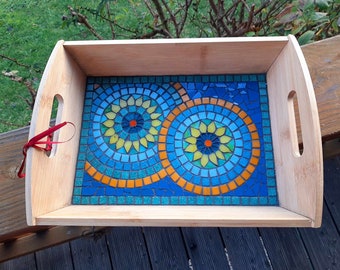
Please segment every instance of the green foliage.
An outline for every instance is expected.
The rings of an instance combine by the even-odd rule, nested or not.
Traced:
[[[0,132],[2,132],[28,124],[31,116],[31,110],[29,104],[33,99],[32,88],[37,89],[44,67],[53,48],[58,40],[115,39],[160,38],[235,36],[262,36],[294,34],[298,39],[301,45],[339,34],[340,20],[340,0],[257,0],[253,1],[235,0],[99,0],[0,0],[0,104]],[[7,76],[1,76],[3,70]]]

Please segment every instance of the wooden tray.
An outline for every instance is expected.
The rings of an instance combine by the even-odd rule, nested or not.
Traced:
[[[70,121],[75,124],[76,129],[65,127],[54,134],[54,140],[65,141],[72,137],[71,141],[54,146],[50,154],[29,148],[26,171],[26,201],[27,221],[29,225],[151,226],[293,226],[316,227],[321,226],[323,189],[323,178],[322,151],[319,121],[314,92],[307,66],[298,43],[292,35],[287,37],[192,39],[113,41],[59,41],[51,54],[40,85],[32,118],[30,133],[30,138],[47,129],[50,122],[53,100],[57,99],[59,104],[56,122]],[[89,77],[118,76],[176,76],[215,75],[218,74],[265,74],[267,85],[269,109],[278,201],[277,205],[173,205],[161,204],[157,205],[99,204],[74,204],[74,189],[78,152],[81,147],[80,143],[87,81]],[[237,105],[226,102],[222,105],[238,112],[242,111]],[[211,98],[210,101],[219,106],[218,100]],[[303,146],[303,151],[300,155],[299,144]],[[204,103],[204,97],[199,102]],[[170,173],[169,167],[165,172]],[[213,195],[210,190],[207,194]]]

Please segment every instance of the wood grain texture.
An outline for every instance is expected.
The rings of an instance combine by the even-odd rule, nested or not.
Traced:
[[[92,76],[129,76],[148,75],[223,74],[236,74],[263,73],[267,71],[274,60],[287,42],[287,37],[259,37],[255,38],[216,38],[182,39],[136,40],[92,41],[73,41],[65,42],[64,47],[72,56],[86,74]],[[240,54],[246,61],[240,61]]]
[[[143,269],[147,270],[151,269],[148,253],[143,233],[143,229],[140,227],[116,227],[118,228],[113,228],[107,231],[106,236],[107,241],[111,258],[113,269]]]
[[[183,227],[182,230],[183,236],[193,269],[203,270],[210,269],[230,269],[228,260],[225,252],[223,243],[218,228],[193,228]]]
[[[71,250],[73,261],[74,270],[92,269],[111,270],[112,268],[109,255],[108,248],[106,244],[106,239],[103,234],[93,238],[90,234],[88,237],[84,237],[74,240],[70,242]]]
[[[261,242],[260,236],[257,228],[220,228],[221,233],[228,255],[232,269],[236,270],[251,269],[257,270],[258,269],[271,269],[271,264],[269,259],[266,254],[264,247]]]
[[[73,263],[71,254],[70,249],[70,245],[68,242],[63,244],[47,248],[43,250],[35,252],[36,258],[37,269],[62,270],[73,270]]]
[[[340,78],[339,74],[340,66],[340,35],[327,39],[304,46],[302,48],[314,86],[320,119],[321,130],[321,134],[324,140],[327,140],[340,135]]]
[[[291,228],[260,228],[260,233],[262,237],[264,244],[269,256],[273,269],[313,269],[312,265],[309,259],[306,251],[297,229]]]
[[[14,270],[12,269],[19,270],[35,270],[37,269],[34,252],[30,254],[26,255],[16,259],[9,260],[0,264],[0,270]]]
[[[321,228],[315,229],[307,228],[303,228],[299,229],[301,236],[314,269],[340,269],[340,236],[334,223],[333,223],[331,215],[327,207],[324,207],[322,224],[323,224]]]
[[[289,42],[270,69],[267,74],[268,92],[270,112],[276,176],[277,186],[279,201],[279,205],[289,210],[310,218],[314,227],[320,226],[322,213],[323,183],[322,150],[321,139],[317,108],[316,102],[311,79],[299,45],[294,37],[289,36]],[[296,123],[295,119],[294,106],[292,99],[296,94],[299,105],[299,112],[304,149],[302,154],[299,153]]]
[[[185,269],[189,269],[189,260],[182,237],[180,229],[176,227],[170,228],[164,228],[158,227],[152,228],[148,227],[144,229],[145,237],[149,253],[152,269],[158,270],[171,269],[176,269],[180,270]]]

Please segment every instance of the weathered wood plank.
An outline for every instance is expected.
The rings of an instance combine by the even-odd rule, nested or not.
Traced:
[[[326,203],[330,210],[332,216],[335,222],[338,229],[340,228],[340,155],[324,162],[324,173],[325,197]]]
[[[74,270],[80,269],[78,270],[89,269],[99,269],[103,270],[108,269],[112,269],[108,248],[106,243],[106,239],[103,234],[101,235],[95,234],[92,236],[90,235],[74,240],[70,242],[71,250],[73,260]]]
[[[37,269],[34,253],[23,256],[19,257],[19,258],[6,261],[2,263],[0,263],[0,270],[14,270],[12,269],[19,270],[33,270]]]
[[[153,227],[144,227],[144,232],[151,263],[152,269],[156,270],[173,269],[189,269],[189,260],[182,237],[180,229],[176,227],[169,228]]]
[[[340,34],[338,36],[310,44],[302,47],[303,52],[310,72],[314,87],[317,101],[320,120],[321,130],[322,137],[325,139],[330,138],[336,134],[340,135],[340,78],[339,74],[340,60],[339,47],[340,49]]]
[[[112,263],[114,269],[143,269],[147,270],[151,268],[149,260],[148,253],[145,242],[142,229],[141,227],[120,227],[116,228],[112,228],[106,232],[106,236]]]
[[[193,269],[200,269],[204,270],[209,269],[230,269],[229,264],[225,252],[223,243],[218,228],[190,228],[186,227],[182,229],[183,235],[191,262]]]
[[[298,230],[294,228],[260,228],[259,230],[263,240],[264,244],[269,256],[273,269],[313,269],[307,253],[300,236]]]
[[[52,247],[36,252],[36,258],[37,268],[43,270],[43,269],[56,270],[58,269],[63,270],[73,270],[73,265],[72,258],[70,250],[70,246],[68,242],[63,244]]]
[[[314,269],[333,269],[335,270],[340,268],[340,238],[339,233],[336,228],[330,215],[328,208],[324,204],[323,218],[322,223],[322,227],[317,229],[303,228],[299,229],[300,232],[309,257],[313,265]]]
[[[260,239],[260,236],[256,228],[220,228],[221,234],[223,238],[231,265],[234,270],[253,269],[271,269],[271,264],[267,256],[263,246]]]

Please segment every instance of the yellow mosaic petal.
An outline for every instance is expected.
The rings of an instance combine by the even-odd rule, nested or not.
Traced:
[[[156,127],[161,125],[161,121],[157,120],[153,120],[152,122],[152,126]]]
[[[127,106],[127,102],[126,101],[121,99],[120,102],[120,107],[123,108]]]
[[[130,151],[132,144],[132,142],[131,141],[127,141],[124,143],[124,147],[127,153]]]
[[[213,153],[209,155],[209,160],[216,165],[218,165],[218,161],[215,153]]]
[[[221,136],[225,134],[226,128],[225,127],[221,127],[217,129],[215,133],[217,136]]]
[[[231,138],[231,137],[225,135],[220,137],[220,142],[222,143],[226,143],[230,142]]]
[[[123,147],[125,142],[122,138],[119,138],[116,143],[116,148],[117,150]]]
[[[157,106],[151,106],[153,107],[149,107],[147,110],[148,113],[150,114],[154,112],[156,110]]]
[[[208,126],[208,132],[210,133],[214,133],[216,129],[215,123],[213,122],[211,122]]]
[[[138,140],[137,141],[133,141],[133,145],[137,152],[138,151],[140,150],[140,144]]]
[[[204,168],[206,166],[209,161],[209,159],[208,155],[204,155],[206,154],[202,155],[201,159],[200,162],[201,160],[201,164]]]
[[[191,144],[196,144],[197,140],[195,137],[189,137],[185,139],[185,141]]]
[[[201,158],[203,154],[201,152],[197,151],[194,153],[193,161],[194,160],[195,161]]]
[[[141,96],[140,98],[138,98],[135,102],[136,106],[141,106],[143,102],[143,100]]]
[[[196,138],[200,136],[201,134],[200,130],[199,130],[195,128],[191,128],[191,135]]]
[[[135,104],[135,100],[132,95],[127,101],[127,103],[130,107],[131,106]]]
[[[202,122],[201,121],[199,128],[200,132],[202,133],[206,133],[207,131],[207,126]]]
[[[195,144],[191,144],[189,145],[185,148],[186,153],[187,152],[193,153],[197,151],[197,146]]]
[[[102,124],[105,126],[110,128],[113,127],[114,123],[114,121],[112,120],[107,120]]]
[[[155,140],[154,136],[150,134],[147,134],[145,137],[147,141],[154,142]]]
[[[115,130],[113,128],[109,128],[104,134],[104,136],[111,136],[115,134]]]
[[[147,101],[143,102],[142,107],[146,109],[149,108],[150,104],[150,100],[145,100]]]
[[[111,108],[112,111],[116,113],[120,110],[120,106],[116,105],[112,105]]]
[[[120,137],[116,134],[113,134],[115,135],[111,136],[110,140],[110,144],[113,144],[117,142],[119,138]]]
[[[116,114],[117,113],[111,112],[105,114],[107,118],[113,120],[115,118]]]
[[[218,158],[224,160],[225,158],[222,152],[218,150],[215,152],[215,153]]]
[[[153,135],[157,135],[158,133],[157,129],[156,129],[153,127],[152,126],[149,130],[149,133]]]
[[[219,150],[223,153],[228,153],[232,151],[226,146],[222,144],[219,146]]]
[[[147,148],[148,146],[148,140],[147,142],[146,137],[145,139],[144,137],[140,139],[140,144]]]
[[[150,115],[151,119],[155,119],[160,118],[158,117],[162,114],[158,113],[154,113]]]

